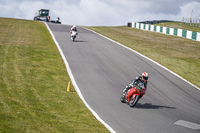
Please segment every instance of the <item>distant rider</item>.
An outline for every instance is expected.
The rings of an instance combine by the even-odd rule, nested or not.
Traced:
[[[136,77],[136,79],[131,81],[129,84],[130,85],[127,85],[124,91],[127,92],[128,92],[128,90],[135,86],[139,86],[139,83],[143,83],[145,88],[145,92],[147,89],[148,80],[147,82],[149,75],[148,77],[148,73],[144,72],[143,71],[142,76]],[[129,102],[130,97],[129,99],[129,96],[127,98]],[[139,92],[141,91],[139,90],[138,90]]]
[[[60,20],[59,16],[58,18],[57,16],[56,22],[59,22]]]
[[[70,33],[72,33],[72,31],[78,32],[77,31],[77,29],[75,25],[71,28]]]

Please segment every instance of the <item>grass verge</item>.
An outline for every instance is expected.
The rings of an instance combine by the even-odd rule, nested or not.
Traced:
[[[200,42],[195,41],[183,38],[156,33],[155,32],[145,31],[138,29],[122,26],[118,27],[85,27],[90,29],[106,36],[116,41],[121,43],[126,46],[131,48],[156,61],[173,71],[181,76],[199,87],[200,87],[200,78],[198,78],[200,73]]]
[[[12,133],[15,132],[43,132],[41,133],[49,132],[68,132],[72,133],[105,132],[109,132],[92,114],[85,106],[75,91],[73,87],[71,92],[67,94],[67,85],[70,80],[63,61],[58,50],[51,37],[44,23],[34,21],[20,20],[4,18],[0,18],[0,92],[0,132]]]

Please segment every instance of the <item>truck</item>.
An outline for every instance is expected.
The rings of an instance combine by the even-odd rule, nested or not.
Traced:
[[[39,10],[38,11],[38,12],[34,18],[34,20],[41,21],[43,21],[48,22],[61,24],[59,16],[56,20],[50,20],[49,11],[51,10],[47,9],[41,9]]]

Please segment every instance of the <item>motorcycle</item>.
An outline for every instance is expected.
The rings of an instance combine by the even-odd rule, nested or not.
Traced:
[[[76,36],[78,35],[77,31],[72,30],[71,33],[71,40],[74,41],[75,41]]]
[[[142,96],[145,94],[145,88],[143,83],[138,83],[138,85],[131,85],[128,87],[132,87],[127,91],[126,92],[126,87],[123,91],[123,95],[122,95],[120,100],[121,100],[122,103],[128,103],[130,107],[134,107]]]

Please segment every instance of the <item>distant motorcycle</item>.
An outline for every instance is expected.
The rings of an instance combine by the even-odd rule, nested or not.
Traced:
[[[71,33],[71,40],[74,41],[75,41],[77,35],[78,35],[77,31],[72,30]]]
[[[120,99],[122,103],[128,103],[130,107],[134,107],[142,96],[145,94],[145,88],[143,83],[139,83],[138,85],[133,85],[127,92],[125,91],[126,89],[123,90],[123,95],[121,97],[121,99]]]

